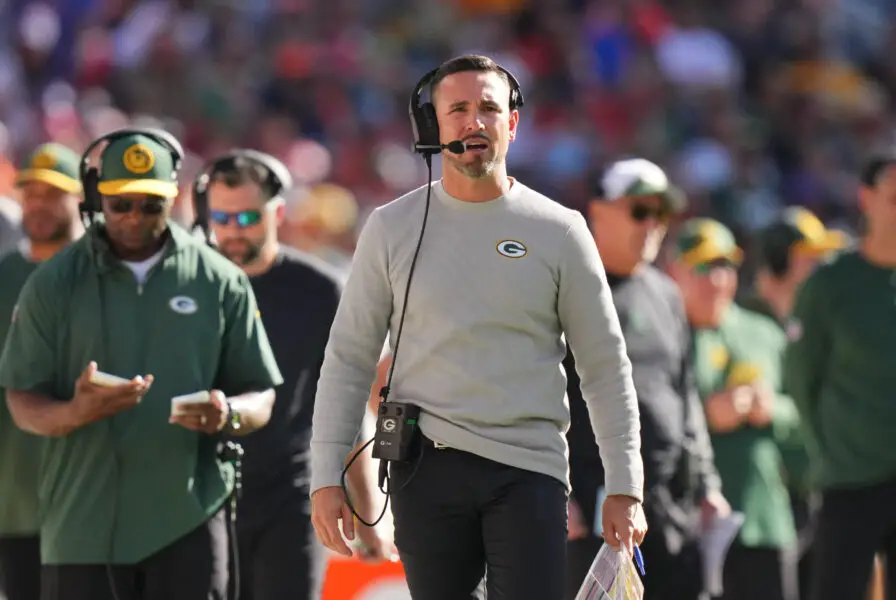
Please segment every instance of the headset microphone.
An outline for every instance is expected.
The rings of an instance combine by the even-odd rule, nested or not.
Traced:
[[[415,151],[423,153],[438,153],[445,149],[455,154],[461,154],[466,152],[466,144],[461,140],[455,140],[447,144],[432,145],[416,144],[414,147]]]

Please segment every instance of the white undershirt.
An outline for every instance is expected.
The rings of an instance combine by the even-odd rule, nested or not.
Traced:
[[[159,251],[146,259],[139,261],[122,261],[133,273],[139,284],[143,284],[146,280],[149,270],[160,260],[164,253],[165,247],[159,250]]]

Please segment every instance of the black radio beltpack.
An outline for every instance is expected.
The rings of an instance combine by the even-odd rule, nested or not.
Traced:
[[[355,517],[366,526],[373,527],[381,520],[387,510],[392,489],[388,468],[389,463],[417,461],[414,469],[401,486],[406,486],[415,475],[422,453],[421,439],[419,426],[420,408],[414,404],[389,400],[407,308],[410,289],[425,231],[430,207],[432,184],[432,157],[444,150],[457,154],[467,152],[464,140],[455,140],[442,145],[435,107],[431,101],[433,85],[440,79],[441,67],[428,71],[416,84],[409,101],[409,115],[414,139],[413,150],[423,156],[428,172],[427,190],[421,228],[409,270],[401,313],[392,351],[392,360],[386,384],[381,388],[375,435],[353,454],[342,471],[342,486],[349,507]],[[360,454],[373,443],[372,457],[380,460],[379,471],[379,488],[386,496],[386,501],[381,512],[375,521],[367,522],[355,511],[346,483],[346,474]],[[523,106],[524,100],[519,82],[507,69],[497,66],[506,76],[510,86],[509,108],[515,110]],[[428,89],[430,101],[421,102],[423,92]]]

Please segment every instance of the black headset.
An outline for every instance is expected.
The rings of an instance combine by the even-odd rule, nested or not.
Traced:
[[[182,146],[173,135],[161,129],[155,128],[124,128],[112,132],[98,138],[88,145],[82,155],[79,167],[79,175],[83,188],[84,200],[79,206],[82,216],[86,216],[88,224],[92,223],[95,214],[102,211],[102,196],[98,190],[98,186],[102,165],[101,157],[99,168],[90,166],[89,157],[92,151],[100,144],[105,141],[111,144],[115,141],[124,137],[135,135],[143,135],[155,141],[168,149],[172,156],[174,171],[173,175],[175,181],[184,159],[184,152]]]
[[[289,170],[282,162],[270,155],[251,149],[235,149],[216,158],[205,165],[197,176],[193,186],[193,201],[195,220],[192,229],[201,228],[207,240],[211,240],[210,231],[210,213],[208,201],[208,188],[212,178],[216,173],[230,170],[235,168],[235,162],[240,159],[246,160],[261,166],[266,172],[265,190],[270,190],[271,198],[275,198],[293,186],[293,180]]]
[[[409,101],[409,113],[414,140],[414,149],[417,153],[432,155],[441,151],[436,149],[441,147],[440,135],[435,108],[431,100],[421,104],[421,99],[424,89],[429,86],[431,95],[431,83],[439,73],[441,66],[425,74],[416,85]],[[510,84],[509,109],[515,110],[520,108],[525,104],[520,84],[513,74],[503,67],[497,65],[498,69],[506,75]]]

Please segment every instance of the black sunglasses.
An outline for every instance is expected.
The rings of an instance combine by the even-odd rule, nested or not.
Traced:
[[[635,203],[630,206],[630,215],[633,220],[637,222],[644,222],[651,218],[652,218],[660,222],[666,222],[669,220],[670,214],[669,210],[663,207],[655,207],[644,204]]]
[[[141,213],[146,216],[156,216],[163,213],[168,199],[159,197],[149,198],[138,200],[116,196],[107,196],[107,205],[110,212],[118,214],[125,214],[131,212],[136,204]]]
[[[259,224],[262,218],[262,211],[258,210],[248,210],[236,212],[230,212],[214,210],[210,212],[210,220],[217,225],[224,226],[231,222],[231,220],[235,221],[238,227],[244,228]]]

